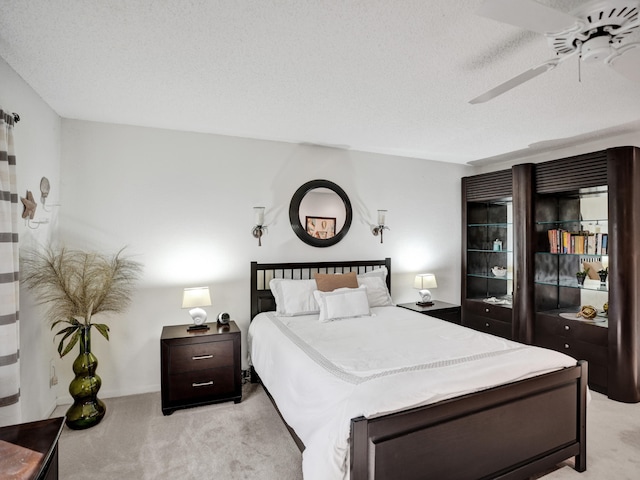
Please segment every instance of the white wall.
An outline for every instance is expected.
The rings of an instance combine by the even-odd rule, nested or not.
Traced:
[[[249,323],[249,261],[287,261],[392,258],[392,294],[397,302],[416,301],[417,293],[411,288],[414,274],[427,271],[436,273],[439,285],[433,297],[458,303],[460,294],[460,179],[471,168],[451,164],[268,141],[71,120],[62,121],[62,193],[60,213],[60,237],[67,246],[113,252],[127,244],[127,251],[145,265],[145,274],[130,308],[125,314],[105,320],[111,327],[111,342],[96,336],[91,344],[100,362],[98,372],[103,380],[102,397],[158,390],[160,381],[159,339],[163,325],[190,323],[190,316],[180,308],[183,287],[210,285],[213,305],[207,309],[211,318],[221,311],[228,311],[242,329],[244,339]],[[289,225],[288,210],[291,197],[300,185],[314,179],[328,179],[340,185],[350,198],[354,212],[352,227],[344,240],[331,248],[315,248],[300,242]],[[251,233],[254,221],[253,206],[265,206],[268,231],[260,248]],[[381,208],[389,209],[384,245],[369,232]],[[60,364],[61,385],[67,385],[71,379],[72,354]],[[243,341],[243,368],[247,367]]]
[[[38,205],[35,220],[50,220],[49,225],[41,225],[37,230],[29,229],[23,221],[19,222],[19,236],[21,248],[47,243],[56,231],[56,212],[47,213],[43,211],[40,199],[40,180],[44,175],[49,179],[51,186],[49,201],[55,200],[59,194],[61,119],[38,95],[4,60],[0,57],[0,104],[7,112],[17,112],[22,120],[15,126],[14,134],[17,162],[18,194],[24,198],[27,190],[31,190]],[[50,361],[57,356],[49,327],[40,310],[35,308],[32,295],[26,291],[21,291],[20,308],[20,356],[22,421],[31,421],[47,417],[55,408],[56,389],[49,386]]]

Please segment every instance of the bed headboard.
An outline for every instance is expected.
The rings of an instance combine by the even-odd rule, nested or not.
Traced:
[[[275,300],[269,288],[269,281],[273,278],[298,279],[314,279],[314,273],[348,273],[354,271],[359,274],[374,270],[386,266],[388,273],[386,283],[391,292],[391,258],[386,258],[382,260],[360,261],[307,262],[299,263],[263,263],[251,262],[251,320],[261,311],[275,311]]]

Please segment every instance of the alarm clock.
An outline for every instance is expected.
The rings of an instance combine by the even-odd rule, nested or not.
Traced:
[[[229,324],[230,316],[229,314],[225,312],[222,312],[218,314],[217,319],[218,324],[223,325]]]

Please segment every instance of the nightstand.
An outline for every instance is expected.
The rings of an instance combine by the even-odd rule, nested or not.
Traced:
[[[241,333],[234,321],[230,321],[228,325],[209,324],[209,330],[188,332],[188,325],[164,326],[161,338],[161,390],[163,414],[169,415],[177,409],[197,406],[231,400],[238,404],[241,400],[242,393],[241,370]]]
[[[456,324],[461,324],[461,308],[460,306],[437,300],[433,300],[433,306],[418,306],[415,302],[411,303],[399,304],[396,306],[411,310]]]

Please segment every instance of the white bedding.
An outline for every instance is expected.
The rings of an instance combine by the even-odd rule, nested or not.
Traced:
[[[558,352],[517,343],[462,327],[398,307],[372,307],[372,316],[340,320],[327,323],[318,322],[318,314],[293,317],[279,317],[273,312],[260,313],[251,323],[248,338],[251,363],[276,402],[283,417],[305,444],[303,455],[303,472],[305,480],[342,480],[348,478],[350,419],[360,416],[366,417],[430,403],[529,377],[576,364],[576,360]]]

